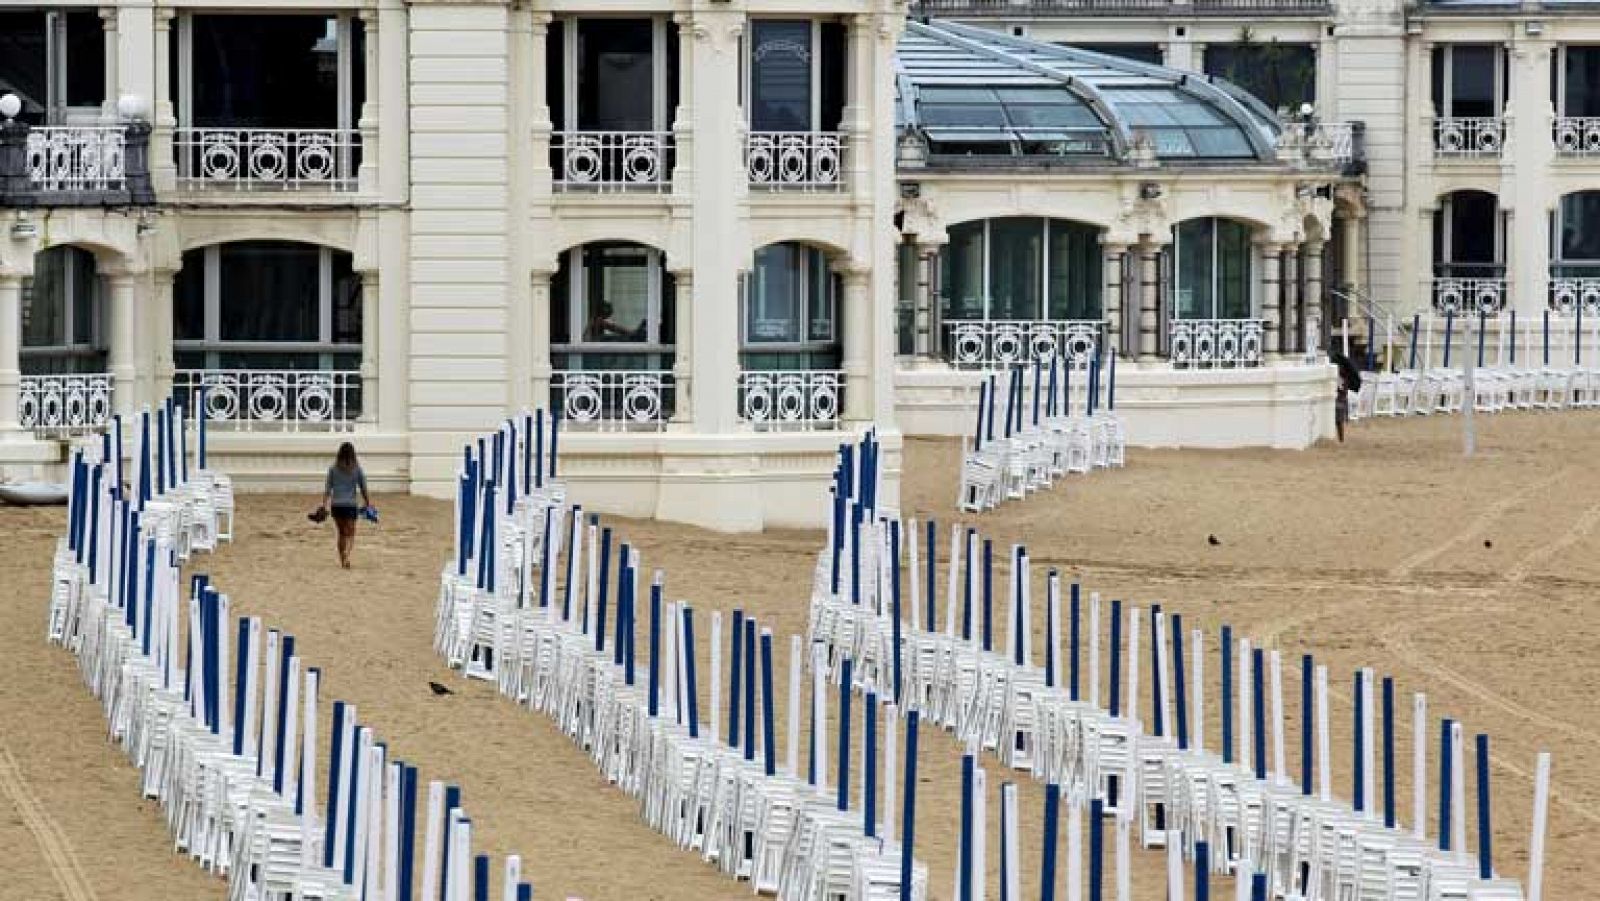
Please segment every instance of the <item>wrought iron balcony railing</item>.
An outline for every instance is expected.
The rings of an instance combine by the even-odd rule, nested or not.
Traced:
[[[562,411],[563,423],[573,428],[617,431],[662,429],[672,417],[674,408],[674,378],[672,372],[661,370],[594,371],[558,370],[552,373],[551,400]]]
[[[19,387],[18,410],[21,427],[41,437],[59,437],[95,431],[105,426],[111,417],[111,378],[105,374],[22,375]]]
[[[149,125],[136,121],[125,125],[32,127],[16,121],[0,122],[0,206],[34,207],[147,205],[155,202],[148,168]]]
[[[1436,156],[1448,158],[1478,158],[1499,157],[1504,147],[1506,135],[1506,121],[1499,117],[1438,118],[1434,124],[1434,147]]]
[[[1552,137],[1558,156],[1567,157],[1600,157],[1600,117],[1559,117],[1554,121]]]
[[[913,7],[914,13],[924,15],[967,16],[1124,16],[1197,15],[1217,16],[1240,15],[1325,15],[1331,13],[1331,0],[1057,0],[1056,0],[917,0]]]
[[[1168,350],[1171,363],[1175,368],[1237,368],[1261,365],[1264,353],[1265,321],[1260,319],[1175,319],[1170,322]]]
[[[836,427],[841,416],[845,381],[843,372],[836,370],[774,370],[770,371],[744,371],[739,374],[739,410],[743,419],[759,430],[797,429],[802,430],[823,429]]]
[[[345,129],[178,128],[173,139],[180,185],[192,189],[355,191],[360,148],[360,132]]]
[[[1101,345],[1104,323],[1098,320],[976,320],[945,322],[944,354],[956,366],[972,368],[1006,368],[1019,363],[1030,363],[1037,359],[1047,363],[1055,357],[1065,357],[1069,363],[1087,365]]]
[[[361,380],[359,372],[342,370],[239,370],[203,369],[177,371],[174,375],[174,391],[186,409],[203,409],[208,421],[233,424],[241,430],[350,430],[361,413]]]
[[[1507,306],[1509,284],[1505,277],[1468,277],[1447,276],[1431,278],[1428,288],[1433,309],[1439,315],[1477,315],[1481,312],[1491,317],[1498,316]]]
[[[559,131],[552,135],[552,167],[556,188],[567,191],[658,190],[670,185],[674,145],[673,132]]]
[[[1548,308],[1554,315],[1566,317],[1575,315],[1581,309],[1583,316],[1600,323],[1600,278],[1584,277],[1551,277],[1549,284],[1547,302]]]
[[[746,138],[746,162],[749,184],[753,187],[772,189],[837,190],[843,188],[848,136],[837,132],[752,132]]]

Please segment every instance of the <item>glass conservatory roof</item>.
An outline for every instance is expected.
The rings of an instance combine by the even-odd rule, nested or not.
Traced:
[[[1159,160],[1230,161],[1271,160],[1280,123],[1259,101],[1230,84],[1204,76],[1074,48],[1011,37],[997,32],[948,22],[910,23],[897,48],[897,126],[921,132],[935,155],[974,155],[1088,159],[1119,157],[1140,138],[1148,138]]]

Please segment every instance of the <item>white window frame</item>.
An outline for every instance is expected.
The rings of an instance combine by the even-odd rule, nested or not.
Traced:
[[[1219,216],[1199,216],[1173,224],[1170,255],[1171,289],[1168,318],[1173,321],[1220,320],[1219,305],[1221,291],[1220,280],[1220,231],[1217,225],[1224,221],[1238,221]],[[1179,301],[1179,295],[1183,290],[1181,258],[1182,248],[1181,225],[1198,218],[1212,223],[1210,234],[1210,299],[1208,315],[1197,317],[1187,317],[1182,314],[1183,306]],[[1253,244],[1248,252],[1246,285],[1251,317],[1259,316],[1262,298],[1261,274],[1265,271],[1260,247]]]
[[[585,14],[560,17],[562,25],[563,122],[554,124],[557,131],[579,132],[579,62],[580,43],[578,33],[582,22],[600,19],[650,20],[652,33],[651,56],[652,82],[652,132],[671,131],[671,111],[667,110],[668,87],[667,80],[673,74],[668,71],[668,45],[667,18],[659,15],[615,14]]]
[[[768,341],[752,340],[748,332],[757,286],[753,261],[751,268],[741,273],[742,291],[739,322],[741,350],[747,352],[811,352],[831,350],[841,347],[839,308],[840,299],[835,288],[834,272],[827,259],[827,254],[819,248],[803,242],[774,242],[778,244],[791,244],[802,249],[800,273],[801,294],[798,341]],[[809,339],[814,311],[812,299],[813,295],[811,277],[820,260],[824,302],[827,307],[831,336],[828,341]]]
[[[1441,75],[1444,82],[1441,89],[1443,108],[1436,112],[1440,119],[1456,118],[1454,111],[1454,73],[1453,58],[1457,47],[1487,47],[1493,51],[1494,80],[1492,98],[1494,112],[1492,118],[1499,118],[1505,115],[1506,89],[1506,55],[1501,43],[1464,41],[1441,44],[1438,49],[1442,56]]]
[[[31,357],[74,356],[106,350],[104,322],[107,292],[104,276],[100,275],[97,268],[91,288],[92,294],[90,309],[91,326],[90,339],[87,344],[77,343],[73,337],[77,331],[75,294],[77,286],[77,269],[69,264],[64,269],[64,304],[62,342],[48,345],[28,345],[21,343],[26,337],[26,331],[21,328],[21,313],[19,309],[19,355]],[[24,280],[23,294],[31,294],[37,281],[31,276]],[[44,250],[40,254],[56,250],[82,250],[71,245],[58,245]]]
[[[318,338],[313,342],[254,340],[223,340],[220,335],[221,284],[220,276],[221,254],[226,244],[214,244],[204,247],[203,266],[203,339],[174,339],[174,352],[200,352],[205,354],[204,369],[215,369],[220,367],[220,355],[224,353],[318,353],[318,369],[325,371],[334,369],[334,356],[365,353],[362,343],[335,343],[333,339],[333,258],[338,249],[318,245]],[[363,318],[372,311],[362,308]]]
[[[821,119],[821,32],[822,20],[814,17],[800,17],[789,15],[769,15],[749,17],[749,39],[744,45],[741,55],[741,97],[746,99],[744,105],[745,124],[748,130],[753,131],[753,80],[754,58],[757,48],[755,31],[757,22],[807,22],[810,26],[810,58],[808,62],[810,78],[810,111],[807,132],[819,132]],[[846,58],[848,64],[849,55],[847,45]]]
[[[660,249],[638,244],[629,245],[646,254],[649,261],[647,271],[647,341],[584,341],[583,332],[588,320],[587,311],[588,272],[584,258],[584,251],[595,244],[619,244],[628,242],[592,242],[562,252],[567,267],[566,298],[560,299],[568,308],[568,342],[552,345],[559,352],[574,354],[671,353],[675,345],[662,343],[661,333],[665,278],[665,255]]]
[[[334,20],[336,40],[336,77],[337,129],[346,132],[354,129],[358,111],[352,109],[354,85],[354,27],[355,13],[351,11],[303,12],[285,10],[278,14],[285,16],[308,17]],[[168,75],[178,79],[176,112],[178,128],[193,128],[193,16],[262,15],[262,9],[205,9],[180,11],[175,18],[173,32],[178,48],[178,71]],[[369,95],[377,88],[369,84],[365,87]],[[342,164],[349,172],[349,161],[346,157]]]

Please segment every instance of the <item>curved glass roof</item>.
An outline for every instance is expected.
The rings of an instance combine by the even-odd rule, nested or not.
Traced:
[[[1157,158],[1166,161],[1272,161],[1280,123],[1259,101],[1228,83],[1204,76],[1075,48],[1012,37],[990,30],[943,21],[909,24],[897,48],[897,126],[922,133],[935,156],[1001,156],[1089,161],[1121,159],[1138,140],[1147,137]]]

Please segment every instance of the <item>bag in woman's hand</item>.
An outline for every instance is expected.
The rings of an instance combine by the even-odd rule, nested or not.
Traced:
[[[319,506],[315,511],[309,514],[307,518],[313,523],[322,524],[328,517],[328,512],[325,507]]]

